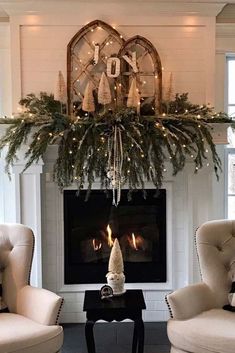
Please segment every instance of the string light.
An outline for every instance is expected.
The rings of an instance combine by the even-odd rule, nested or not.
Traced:
[[[164,113],[161,115],[165,117],[166,115],[166,113]]]
[[[69,154],[72,154],[73,153],[71,149],[69,152]]]
[[[51,137],[54,135],[50,132],[49,135]]]
[[[38,142],[40,139],[39,135],[37,138]]]
[[[72,140],[75,141],[76,141],[76,138],[74,136]]]

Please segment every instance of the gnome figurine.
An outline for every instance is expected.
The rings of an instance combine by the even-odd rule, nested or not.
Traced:
[[[123,272],[124,270],[123,259],[122,254],[119,243],[117,238],[116,238],[113,245],[110,255],[109,264],[108,269],[109,271],[106,276],[108,285],[113,289],[113,295],[120,295],[124,293],[125,293],[124,286],[125,280],[125,276]]]

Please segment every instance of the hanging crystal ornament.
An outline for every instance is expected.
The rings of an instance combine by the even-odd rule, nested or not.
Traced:
[[[108,168],[107,177],[109,178],[113,193],[113,204],[117,207],[120,201],[121,197],[122,174],[123,157],[123,153],[122,138],[121,129],[119,126],[115,125],[114,130],[114,132],[108,141]]]

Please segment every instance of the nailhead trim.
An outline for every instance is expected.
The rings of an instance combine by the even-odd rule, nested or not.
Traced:
[[[59,321],[59,318],[61,313],[62,307],[64,303],[64,298],[62,298],[59,310],[58,311],[57,318],[56,319],[56,323],[54,324],[58,325]]]
[[[196,252],[197,259],[198,261],[199,271],[201,279],[202,280],[203,280],[202,275],[202,273],[200,263],[198,250],[197,241],[197,234],[196,236],[197,230],[201,227],[198,227],[195,232],[194,237],[194,241]]]
[[[170,317],[173,318],[173,313],[170,305],[168,299],[168,295],[172,293],[172,292],[166,295],[165,296],[165,301],[169,311]]]
[[[32,250],[31,258],[29,267],[28,280],[28,285],[30,285],[30,280],[32,268],[33,257],[35,248],[35,236],[32,230],[31,231],[33,239],[33,243]]]

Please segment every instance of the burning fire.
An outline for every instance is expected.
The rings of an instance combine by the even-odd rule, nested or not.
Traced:
[[[112,247],[114,242],[112,238],[112,231],[109,224],[108,225],[106,229],[108,233],[108,240],[107,238],[108,242],[109,247]]]
[[[101,249],[102,245],[102,243],[98,240],[94,238],[92,241],[93,247],[95,252],[96,251],[97,251]]]
[[[135,250],[139,250],[138,249],[136,241],[136,238],[134,233],[132,233],[132,240],[133,246]]]

